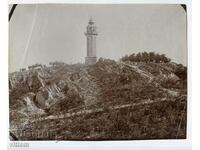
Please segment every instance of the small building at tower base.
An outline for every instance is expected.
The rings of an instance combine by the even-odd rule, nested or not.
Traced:
[[[97,59],[97,57],[92,57],[88,56],[86,57],[85,58],[85,64],[88,65],[92,65],[96,63]]]

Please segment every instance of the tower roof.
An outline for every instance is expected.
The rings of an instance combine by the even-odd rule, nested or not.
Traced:
[[[92,25],[94,24],[94,22],[92,18],[92,16],[89,21],[89,24]]]

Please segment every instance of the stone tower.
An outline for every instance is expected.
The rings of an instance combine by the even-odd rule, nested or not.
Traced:
[[[96,56],[96,37],[98,34],[96,30],[96,26],[94,25],[94,21],[91,19],[93,18],[91,18],[88,23],[85,35],[86,35],[87,41],[87,56],[85,58],[85,64],[90,65],[91,65],[95,64],[97,59]]]

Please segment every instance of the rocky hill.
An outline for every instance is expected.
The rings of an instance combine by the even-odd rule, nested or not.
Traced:
[[[127,60],[117,61],[100,58],[96,65],[88,66],[81,64],[70,65],[62,63],[55,64],[47,67],[43,66],[9,74],[10,118],[10,132],[16,136],[18,140],[107,140],[140,139],[167,139],[186,138],[187,82],[187,68],[182,65],[170,62],[135,62]]]

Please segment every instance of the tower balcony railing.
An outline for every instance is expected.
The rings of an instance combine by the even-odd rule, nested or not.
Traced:
[[[86,37],[88,35],[97,35],[99,34],[95,31],[96,32],[92,31],[93,32],[89,31],[91,32],[85,32]]]

